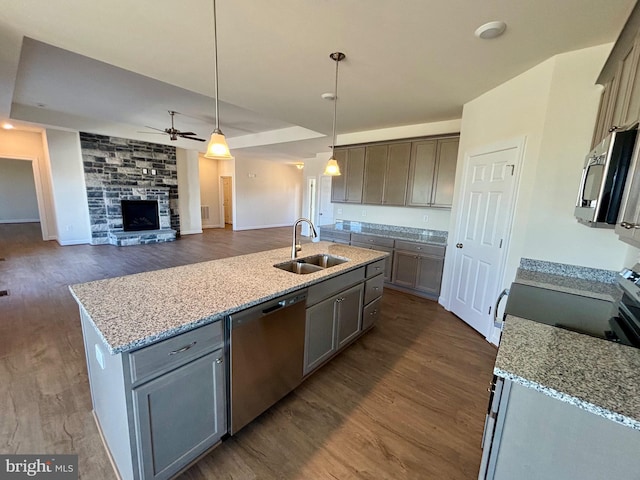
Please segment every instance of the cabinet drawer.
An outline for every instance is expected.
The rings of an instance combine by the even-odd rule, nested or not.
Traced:
[[[363,311],[362,326],[363,331],[371,327],[378,319],[380,315],[381,298],[378,298],[372,302],[364,307]]]
[[[320,238],[322,241],[326,241],[338,243],[342,243],[349,244],[351,237],[351,233],[349,232],[330,230],[331,231],[322,230],[321,228],[320,234]]]
[[[381,273],[385,273],[385,265],[387,260],[386,258],[377,261],[366,266],[366,278],[370,278]]]
[[[382,274],[381,274],[366,281],[365,286],[365,292],[364,305],[369,303],[376,298],[381,296],[383,292],[383,288],[384,278]]]
[[[433,245],[421,243],[404,241],[396,240],[395,245],[396,250],[401,250],[425,254],[429,255],[444,256],[445,252],[445,247],[443,246]]]
[[[221,347],[224,341],[222,320],[184,333],[133,352],[129,356],[131,376],[132,383],[136,383],[161,373],[166,372],[197,358],[205,353]]]
[[[306,302],[307,307],[311,306],[355,284],[363,281],[365,277],[365,267],[360,267],[360,268],[321,282],[308,288],[307,303]]]
[[[389,247],[394,247],[394,239],[390,238],[362,234],[352,233],[351,236],[351,242],[373,245]]]

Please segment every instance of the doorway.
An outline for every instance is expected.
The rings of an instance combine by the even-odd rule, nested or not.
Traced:
[[[233,199],[232,192],[233,188],[232,177],[228,176],[221,176],[222,190],[222,198],[223,222],[224,226],[228,225],[233,226]]]
[[[0,157],[0,223],[40,223],[43,240],[48,240],[48,234],[40,176],[37,161],[31,158],[23,157]]]
[[[320,186],[318,194],[318,206],[319,204],[318,213],[317,225],[328,225],[334,223],[333,212],[333,205],[331,202],[331,194],[332,176],[322,175],[320,178]]]
[[[457,214],[454,258],[449,295],[450,300],[449,309],[464,321],[488,339],[493,338],[493,308],[503,279],[511,230],[518,174],[524,145],[524,138],[518,140],[483,148],[466,155],[462,192],[462,206]]]

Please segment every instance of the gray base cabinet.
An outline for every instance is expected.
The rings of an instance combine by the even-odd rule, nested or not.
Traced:
[[[636,454],[640,449],[640,431],[635,430],[508,380],[499,380],[487,418],[483,443],[483,454],[478,480],[528,480],[551,479],[576,480],[626,479],[638,478],[640,469],[640,457]]]
[[[227,431],[226,376],[224,358],[224,333],[221,320],[131,352],[111,355],[81,307],[81,320],[94,415],[101,435],[121,479],[128,480],[167,479],[172,478],[220,441]]]
[[[417,291],[432,297],[438,296],[440,292],[444,258],[444,247],[426,245],[412,242],[397,241],[393,259],[392,284],[404,288]]]
[[[225,393],[223,349],[214,352],[132,390],[135,420],[138,430],[138,449],[144,479],[163,479],[170,478],[179,470],[206,451],[226,433],[225,410]]]

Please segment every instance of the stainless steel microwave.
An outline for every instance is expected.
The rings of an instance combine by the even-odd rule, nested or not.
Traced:
[[[575,215],[578,221],[590,227],[598,227],[613,228],[616,224],[629,168],[633,154],[638,125],[636,124],[631,128],[614,130],[587,155],[578,193],[575,210]]]

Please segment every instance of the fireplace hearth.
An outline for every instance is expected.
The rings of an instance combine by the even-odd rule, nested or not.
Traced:
[[[121,202],[123,226],[123,230],[127,232],[153,230],[158,230],[160,227],[158,200],[123,200]]]

